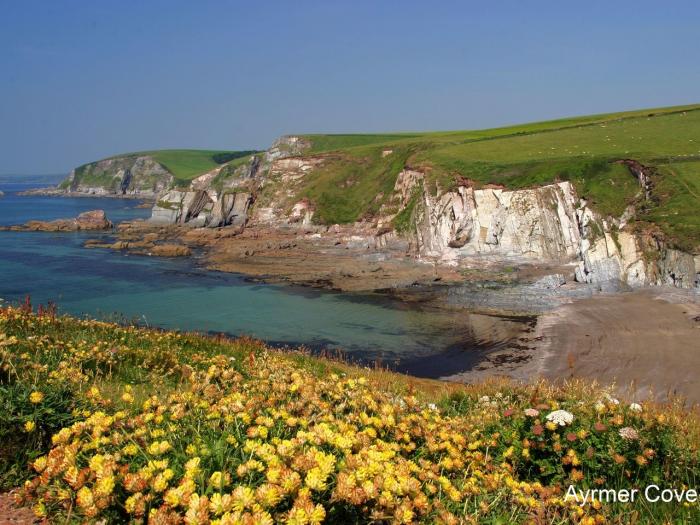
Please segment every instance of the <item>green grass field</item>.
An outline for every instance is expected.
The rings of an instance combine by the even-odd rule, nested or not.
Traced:
[[[184,149],[175,149],[171,150],[159,150],[143,152],[139,154],[149,155],[171,172],[178,181],[189,181],[215,168],[220,165],[241,157],[247,156],[255,152],[249,151],[194,150]]]
[[[127,153],[114,156],[107,159],[126,159],[141,156],[150,156],[164,167],[174,176],[176,185],[185,185],[195,178],[221,165],[250,156],[254,151],[197,150],[193,149],[174,149],[170,150],[155,150]],[[113,172],[102,172],[86,169],[97,164],[93,162],[76,168],[76,173],[84,184],[99,185],[112,188],[115,183]],[[64,180],[63,187],[68,183]]]
[[[654,204],[644,208],[643,219],[658,225],[673,244],[688,250],[697,250],[700,240],[697,211],[700,206],[700,104],[570,118],[482,130],[445,132],[348,135],[304,135],[311,143],[310,154],[326,154],[330,161],[306,178],[302,193],[317,204],[317,219],[324,223],[348,223],[376,211],[386,195],[402,167],[399,163],[424,170],[428,174],[431,192],[448,191],[462,178],[470,179],[477,187],[484,184],[499,184],[511,189],[539,186],[559,180],[570,180],[595,209],[604,215],[619,216],[628,205],[636,203],[639,190],[636,181],[625,167],[613,162],[623,159],[635,159],[647,165],[659,168],[655,177]],[[380,154],[385,150],[393,150],[394,154],[384,157]]]

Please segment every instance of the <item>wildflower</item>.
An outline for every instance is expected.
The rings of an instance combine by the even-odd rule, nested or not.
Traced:
[[[524,414],[529,417],[536,417],[540,414],[539,410],[532,408],[528,408],[524,410]]]
[[[603,432],[607,430],[607,426],[601,422],[599,421],[597,421],[594,425],[594,429],[598,432]]]
[[[86,487],[82,487],[77,493],[77,502],[78,506],[85,509],[91,507],[93,504],[94,498],[93,500],[93,495],[90,489]]]
[[[25,432],[30,433],[34,431],[36,427],[36,426],[35,422],[30,420],[25,422],[24,427]]]
[[[568,425],[572,423],[574,419],[574,415],[564,410],[556,410],[547,415],[547,420],[552,422],[560,426],[564,426]]]
[[[44,398],[44,394],[42,392],[38,391],[34,391],[30,394],[29,399],[32,404],[37,404],[41,403]]]
[[[539,436],[543,434],[544,430],[543,426],[538,424],[533,427],[532,431],[534,435]]]
[[[626,440],[630,441],[634,441],[639,439],[639,435],[637,431],[633,428],[629,427],[623,427],[618,432],[621,437]]]
[[[634,412],[642,412],[642,410],[643,410],[641,405],[637,403],[632,403],[629,405],[629,409]]]
[[[126,403],[133,403],[134,399],[134,396],[129,392],[124,392],[121,397],[122,401],[123,401]]]
[[[36,471],[40,473],[47,467],[48,461],[48,460],[47,456],[41,456],[34,461],[32,466]]]
[[[613,405],[619,405],[620,403],[620,401],[616,398],[613,397],[608,394],[605,394],[605,397],[608,402]]]

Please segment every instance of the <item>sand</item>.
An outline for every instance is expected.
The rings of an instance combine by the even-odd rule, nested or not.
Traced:
[[[485,367],[481,370],[468,372],[449,377],[453,381],[469,382],[491,376],[504,376],[523,381],[530,381],[542,378],[558,381],[574,378],[594,380],[603,385],[613,385],[618,394],[631,401],[650,399],[664,401],[674,397],[681,397],[690,404],[700,403],[700,308],[697,293],[659,289],[655,290],[648,289],[639,291],[582,299],[562,306],[540,317],[535,330],[526,345],[528,358]]]

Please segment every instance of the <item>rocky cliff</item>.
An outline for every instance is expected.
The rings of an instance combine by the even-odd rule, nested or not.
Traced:
[[[63,186],[72,191],[99,194],[129,194],[155,197],[151,222],[211,228],[257,226],[268,228],[301,228],[322,236],[326,228],[339,228],[331,224],[321,224],[317,213],[319,193],[308,189],[320,179],[336,181],[331,199],[346,191],[357,193],[358,171],[370,170],[394,185],[372,190],[367,209],[354,224],[344,225],[354,245],[364,245],[370,250],[406,251],[419,260],[461,268],[483,265],[553,264],[570,265],[572,279],[585,283],[620,281],[630,286],[669,285],[686,288],[698,286],[699,258],[669,246],[660,235],[633,227],[635,207],[631,206],[619,217],[604,216],[578,195],[572,182],[562,181],[514,190],[464,179],[442,191],[422,168],[408,168],[404,150],[381,148],[376,158],[344,156],[336,153],[312,153],[312,143],[304,137],[284,136],[263,154],[249,154],[213,167],[183,183],[150,155],[130,155],[108,159],[77,168]],[[618,162],[629,170],[630,180],[637,179],[640,199],[652,199],[653,173],[640,162],[624,158]]]
[[[165,167],[149,156],[132,155],[112,158],[84,165],[73,170],[65,181],[61,184],[61,188],[73,192],[101,195],[115,194],[128,195],[137,195],[147,197],[154,197],[172,185],[174,180],[173,176]]]
[[[597,283],[619,280],[631,286],[666,285],[688,288],[700,285],[700,259],[687,253],[669,248],[656,237],[631,231],[626,222],[630,217],[609,220],[600,216],[578,197],[572,183],[561,182],[536,188],[510,191],[499,188],[476,189],[462,186],[455,190],[432,196],[425,186],[425,176],[420,172],[405,170],[399,174],[394,188],[400,211],[396,215],[383,218],[385,224],[412,206],[409,234],[415,238],[418,257],[454,265],[478,257],[505,265],[521,261],[576,262],[575,279],[580,282]]]
[[[429,191],[425,173],[414,169],[405,169],[398,174],[391,195],[381,196],[383,204],[375,215],[363,217],[354,227],[356,241],[374,249],[409,245],[413,255],[421,260],[459,267],[481,261],[485,264],[506,266],[514,264],[543,262],[571,265],[571,276],[581,283],[602,283],[619,280],[631,286],[668,285],[687,288],[698,286],[699,258],[666,246],[659,238],[634,231],[628,223],[634,211],[629,208],[621,218],[602,217],[578,196],[573,184],[565,181],[522,190],[507,190],[501,187],[473,187],[467,183],[448,191]],[[194,180],[188,190],[169,190],[161,193],[153,210],[152,221],[203,227],[242,226],[247,224],[278,228],[311,227],[323,235],[323,227],[313,225],[315,203],[300,192],[305,180],[325,165],[326,156],[303,154],[309,145],[298,137],[282,137],[263,156],[255,156],[227,176],[225,184],[215,184],[222,179],[217,169]],[[642,193],[647,191],[648,181],[637,163],[629,163],[630,175],[638,178]]]

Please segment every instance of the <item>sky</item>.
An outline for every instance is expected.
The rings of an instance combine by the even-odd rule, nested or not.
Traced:
[[[0,0],[0,173],[63,173],[83,163],[123,152],[165,148],[264,149],[281,134],[472,129],[576,115],[700,102],[700,2],[690,1],[476,1],[223,1]]]

